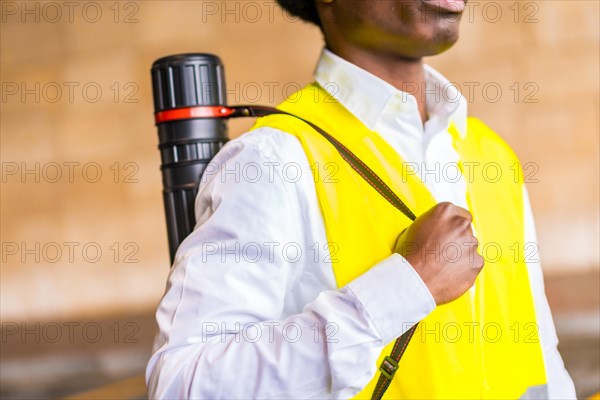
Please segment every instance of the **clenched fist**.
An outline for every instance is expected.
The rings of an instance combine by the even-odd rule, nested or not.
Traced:
[[[444,304],[455,300],[467,291],[474,283],[484,264],[484,260],[477,252],[478,241],[474,236],[471,226],[472,216],[468,211],[451,203],[446,202],[438,204],[419,217],[406,229],[399,236],[395,251],[404,257],[421,277],[438,305]]]

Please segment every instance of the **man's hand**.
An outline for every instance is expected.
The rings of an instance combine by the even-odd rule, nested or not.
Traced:
[[[395,251],[404,257],[418,273],[428,288],[438,305],[450,302],[458,298],[471,287],[484,264],[484,260],[477,252],[478,240],[474,237],[471,225],[472,217],[469,211],[450,203],[446,202],[438,204],[419,217],[406,229],[399,236]]]

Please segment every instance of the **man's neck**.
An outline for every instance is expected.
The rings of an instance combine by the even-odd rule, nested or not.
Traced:
[[[427,119],[426,103],[425,92],[425,74],[422,59],[409,59],[372,53],[349,48],[347,52],[342,49],[336,49],[332,51],[341,57],[387,82],[399,90],[406,92],[414,96],[417,102],[420,115],[424,124]]]

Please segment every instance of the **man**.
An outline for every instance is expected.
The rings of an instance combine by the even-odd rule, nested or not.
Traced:
[[[443,53],[457,40],[459,20],[464,7],[462,0],[279,0],[284,9],[321,27],[326,44],[315,73],[316,81],[278,107],[315,124],[345,145],[402,199],[418,217],[413,223],[355,171],[332,144],[299,118],[277,115],[261,118],[251,132],[227,144],[214,160],[220,172],[203,177],[196,203],[197,228],[180,246],[157,317],[160,330],[146,374],[151,398],[370,398],[381,373],[378,369],[399,336],[420,322],[384,398],[574,398],[574,388],[556,348],[557,338],[545,296],[539,262],[525,250],[536,241],[530,206],[515,156],[505,143],[480,121],[466,118],[466,102],[444,77],[423,63],[423,57]],[[500,172],[492,177],[481,173],[485,165],[494,165]]]

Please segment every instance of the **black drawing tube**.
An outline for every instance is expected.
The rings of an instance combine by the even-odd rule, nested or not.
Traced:
[[[201,176],[212,158],[227,141],[227,119],[223,118],[198,117],[196,110],[219,110],[219,106],[226,106],[226,91],[223,65],[217,56],[209,54],[182,54],[161,58],[154,62],[151,70],[153,91],[155,118],[158,130],[163,190],[171,263],[180,244],[192,231],[195,225],[194,204]]]

